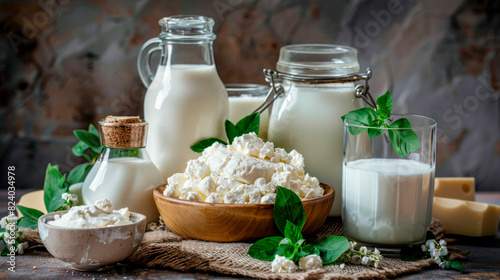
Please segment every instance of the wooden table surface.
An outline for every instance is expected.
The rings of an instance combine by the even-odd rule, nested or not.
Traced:
[[[15,256],[15,272],[9,271],[8,257],[0,257],[0,279],[18,279],[32,277],[39,279],[181,279],[185,280],[196,279],[248,279],[248,278],[193,271],[189,272],[179,272],[171,270],[143,268],[120,264],[110,271],[102,272],[82,272],[69,268],[67,264],[52,257],[43,246],[30,250],[26,255]],[[460,238],[450,241],[448,245],[470,251],[468,258],[462,262],[466,272],[462,273],[451,270],[444,270],[434,267],[415,274],[410,274],[398,278],[401,279],[500,279],[500,230],[495,237],[479,238]],[[500,205],[500,192],[493,193],[477,193],[475,200]],[[2,190],[0,194],[0,217],[6,216],[7,211],[6,191]],[[22,191],[18,190],[16,195],[18,199],[23,193],[33,190]]]

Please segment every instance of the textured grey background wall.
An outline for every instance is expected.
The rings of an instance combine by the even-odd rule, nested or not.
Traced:
[[[377,96],[390,89],[395,101],[395,112],[421,114],[434,118],[439,124],[437,176],[475,176],[478,190],[500,190],[500,1],[438,0],[343,1],[321,0],[300,1],[296,0],[251,1],[243,0],[195,0],[173,1],[147,0],[100,1],[42,0],[16,1],[0,1],[0,186],[6,186],[7,165],[15,165],[17,169],[16,187],[41,188],[45,169],[49,162],[59,165],[65,173],[79,161],[69,153],[76,140],[72,134],[72,129],[83,128],[108,114],[142,114],[142,102],[145,91],[136,72],[136,58],[141,45],[159,33],[157,22],[161,17],[179,14],[200,14],[215,18],[217,39],[214,46],[218,72],[224,82],[264,83],[262,68],[274,68],[281,45],[297,43],[328,43],[349,45],[357,48],[362,68],[371,66],[374,72],[370,90]]]

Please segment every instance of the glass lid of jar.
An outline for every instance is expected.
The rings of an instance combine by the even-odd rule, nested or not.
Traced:
[[[213,32],[214,20],[211,18],[203,16],[189,15],[180,15],[176,16],[166,17],[160,19],[158,23],[162,29],[162,32],[159,37],[167,39],[199,39],[201,38],[213,40],[216,38],[215,34]]]
[[[359,64],[357,58],[357,50],[351,47],[338,45],[320,44],[297,44],[284,46],[280,50],[280,56],[278,61],[276,70],[282,73],[293,75],[314,77],[331,77],[349,75],[359,72]]]

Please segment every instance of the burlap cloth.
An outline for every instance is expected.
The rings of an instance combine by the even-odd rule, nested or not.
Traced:
[[[381,267],[377,269],[365,266],[348,264],[342,269],[337,265],[326,265],[323,269],[305,272],[285,273],[277,273],[271,272],[271,262],[254,259],[246,254],[252,243],[221,243],[196,240],[184,240],[179,236],[169,231],[157,230],[147,232],[137,252],[127,260],[131,264],[153,268],[168,268],[181,271],[195,270],[265,279],[361,279],[365,278],[374,279],[383,279],[411,273],[415,273],[433,265],[433,259],[417,261],[403,261],[398,258],[384,258],[381,263]],[[319,232],[313,236],[308,237],[308,243],[324,236],[335,235],[342,235],[342,225],[339,219],[329,218]],[[438,240],[444,236],[445,229],[441,222],[433,219],[430,228]],[[24,238],[32,243],[41,243],[37,231],[26,231]],[[462,258],[466,255],[460,250],[448,247],[453,259]]]
[[[342,269],[337,265],[327,265],[318,270],[304,272],[286,273],[275,273],[271,271],[271,262],[254,259],[246,254],[252,243],[223,243],[194,240],[185,240],[170,231],[157,230],[146,232],[138,251],[127,260],[130,264],[154,268],[169,268],[181,271],[195,270],[265,279],[383,279],[418,272],[425,268],[435,265],[432,259],[416,261],[403,261],[398,258],[382,258],[381,267],[377,268],[348,264]],[[336,235],[342,235],[342,224],[339,218],[328,218],[324,226],[314,235],[307,238],[308,243],[325,236]],[[439,220],[433,219],[429,228],[434,234],[438,240],[444,237],[445,230],[444,226]],[[32,244],[42,244],[37,230],[26,229],[22,238]],[[451,255],[450,259],[463,259],[468,252],[447,246]]]

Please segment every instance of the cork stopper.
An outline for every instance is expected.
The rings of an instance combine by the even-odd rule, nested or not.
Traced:
[[[146,139],[148,123],[141,120],[139,116],[107,116],[106,118],[99,121],[100,129],[101,145],[106,147],[115,148],[140,148],[146,146]]]

